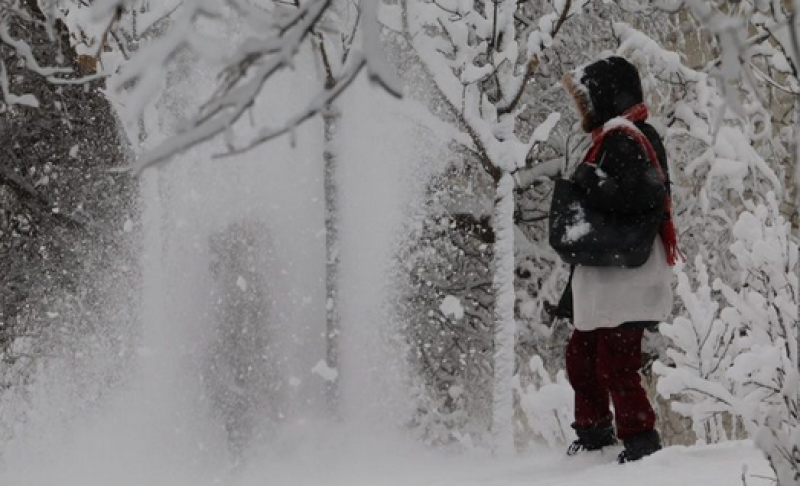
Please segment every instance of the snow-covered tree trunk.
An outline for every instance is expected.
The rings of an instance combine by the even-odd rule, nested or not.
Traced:
[[[325,377],[326,383],[326,400],[330,417],[338,417],[340,397],[339,386],[339,341],[341,332],[339,286],[340,265],[339,214],[338,166],[337,135],[341,114],[340,108],[332,98],[321,111],[324,135],[323,146],[324,171],[323,180],[324,192],[326,237],[325,241],[326,261],[325,277],[326,291],[326,316],[325,327],[326,355],[325,359],[328,372]],[[355,6],[345,3],[333,1],[329,9],[323,17],[324,29],[314,29],[313,33],[323,75],[325,94],[335,90],[344,73],[345,66],[352,49],[361,18],[361,14]],[[351,25],[347,25],[343,18],[355,18]],[[355,8],[357,12],[348,11]]]
[[[337,180],[337,155],[334,143],[336,135],[337,125],[340,118],[340,113],[335,105],[329,104],[323,112],[324,136],[324,173],[326,248],[326,324],[325,328],[326,344],[326,360],[328,368],[338,371],[340,322],[338,288],[339,280],[339,247],[338,226],[339,222],[338,211],[339,204]],[[334,417],[338,415],[339,401],[338,377],[327,379],[326,384],[326,396],[329,413]]]
[[[513,383],[515,364],[516,323],[514,316],[515,293],[514,284],[514,223],[513,219],[514,207],[514,182],[510,173],[505,173],[498,182],[496,191],[494,212],[492,222],[495,235],[493,288],[495,293],[495,304],[494,315],[495,319],[493,403],[493,418],[492,425],[493,447],[496,454],[507,455],[514,451],[513,400]]]

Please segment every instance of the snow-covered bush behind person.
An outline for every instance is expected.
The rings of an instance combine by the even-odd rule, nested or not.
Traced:
[[[550,447],[556,448],[575,439],[575,434],[571,426],[574,415],[574,392],[569,384],[564,370],[560,370],[553,380],[545,367],[541,357],[535,356],[528,362],[528,367],[534,378],[529,384],[523,385],[517,379],[515,386],[519,399],[519,407],[522,413],[518,414],[523,426],[529,428],[534,435],[542,438]]]
[[[731,228],[744,207],[743,199],[753,194],[765,194],[769,191],[782,192],[780,157],[775,157],[776,142],[770,137],[762,138],[772,130],[771,118],[752,91],[744,91],[747,110],[738,114],[730,111],[721,83],[709,72],[712,68],[693,69],[687,65],[679,52],[692,46],[683,38],[679,38],[668,48],[632,26],[619,22],[614,24],[614,31],[620,42],[617,52],[643,67],[643,84],[658,128],[663,132],[671,166],[673,199],[682,236],[681,243],[686,255],[702,255],[712,282],[716,278],[730,279],[735,265],[729,256],[714,249],[732,244]]]
[[[800,287],[798,283],[798,241],[792,236],[790,225],[780,213],[778,200],[773,193],[768,193],[763,203],[747,203],[748,209],[741,214],[732,231],[735,241],[729,248],[739,268],[739,278],[729,284],[717,278],[710,289],[704,263],[698,260],[698,289],[692,290],[686,272],[680,275],[679,291],[688,312],[688,317],[679,317],[671,325],[662,325],[662,331],[672,339],[673,349],[668,353],[676,368],[657,365],[656,369],[662,376],[659,386],[660,393],[680,397],[674,408],[696,420],[694,427],[701,439],[718,440],[724,437],[719,415],[732,412],[767,456],[778,477],[780,486],[800,484],[800,363],[798,356]],[[719,310],[717,294],[723,296],[728,305]]]
[[[492,371],[492,315],[493,293],[490,263],[492,258],[491,233],[487,217],[478,216],[481,212],[475,201],[482,198],[476,193],[482,190],[474,170],[453,166],[431,181],[423,204],[417,209],[421,214],[412,219],[409,225],[407,242],[397,254],[396,282],[402,291],[398,297],[396,311],[403,322],[405,338],[409,347],[409,361],[414,375],[416,412],[408,422],[414,435],[424,442],[433,445],[464,443],[479,446],[486,445],[491,421]]]
[[[670,340],[671,345],[666,354],[673,366],[666,366],[659,360],[652,367],[659,377],[657,388],[660,394],[666,398],[673,398],[670,408],[682,415],[691,418],[692,426],[698,441],[706,443],[712,443],[728,439],[731,431],[726,428],[726,419],[730,419],[733,406],[733,384],[725,377],[735,355],[735,341],[739,328],[732,323],[720,318],[720,305],[710,286],[707,268],[699,254],[695,261],[697,286],[693,290],[689,275],[683,267],[679,269],[677,292],[686,310],[686,314],[678,317],[671,323],[665,323],[660,326],[661,333]]]
[[[798,204],[800,200],[800,166],[791,162],[798,157],[800,131],[796,130],[798,112],[797,107],[800,84],[798,65],[800,45],[795,41],[797,1],[782,1],[741,0],[736,2],[725,0],[690,0],[683,2],[665,2],[657,4],[640,0],[633,0],[629,4],[636,9],[682,10],[680,16],[684,25],[675,33],[683,39],[681,48],[692,60],[692,64],[712,78],[724,97],[724,103],[718,111],[720,116],[747,121],[743,131],[755,151],[765,158],[784,186],[784,191],[776,190],[782,213],[798,228]]]
[[[759,448],[764,451],[776,473],[780,486],[800,486],[800,360],[799,354],[800,326],[797,309],[800,304],[800,286],[798,282],[798,242],[791,234],[790,225],[780,214],[779,204],[774,194],[769,193],[764,204],[753,205],[741,215],[733,229],[737,240],[730,248],[742,270],[741,280],[735,288],[720,281],[715,282],[715,288],[722,292],[729,304],[722,314],[722,318],[732,325],[740,327],[739,340],[742,349],[726,376],[735,384],[736,403],[735,408]]]
[[[717,381],[720,372],[733,350],[725,347],[733,331],[716,316],[715,301],[721,306],[721,296],[707,288],[708,283],[720,279],[728,283],[736,278],[738,265],[731,253],[717,250],[734,244],[733,228],[738,216],[745,208],[745,199],[772,191],[786,195],[783,185],[789,167],[786,140],[778,128],[779,122],[762,101],[765,97],[743,80],[739,80],[743,110],[731,111],[727,93],[716,69],[721,53],[697,41],[691,32],[704,31],[704,24],[688,15],[672,17],[677,24],[670,37],[642,31],[620,21],[612,26],[619,43],[616,52],[629,58],[640,66],[654,126],[663,134],[671,170],[673,199],[682,248],[687,255],[702,257],[687,262],[683,268],[686,275],[697,275],[700,282],[694,291],[687,281],[680,284],[674,315],[679,316],[671,330],[656,336],[661,345],[655,348],[658,359],[667,366],[675,358],[663,351],[675,346],[682,350],[684,363],[673,370],[673,381],[682,373],[699,381],[684,399],[698,406],[665,404],[680,416],[690,416],[697,440],[716,441],[738,436],[741,432],[736,419],[725,412],[730,406],[725,393],[731,387],[724,381]],[[677,395],[676,384],[658,384],[665,396]],[[683,339],[685,343],[670,345],[670,338]],[[678,434],[674,441],[684,443],[689,439]],[[715,383],[712,394],[703,384]],[[688,368],[686,360],[697,368]],[[765,88],[770,85],[765,81],[760,87]],[[723,342],[711,340],[712,335]]]

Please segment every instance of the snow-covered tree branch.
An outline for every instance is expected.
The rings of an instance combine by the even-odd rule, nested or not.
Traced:
[[[19,92],[15,87],[9,74],[12,64],[20,63],[29,74],[41,77],[53,85],[84,84],[100,79],[102,75],[92,74],[84,76],[67,66],[75,59],[69,60],[65,59],[63,49],[71,47],[62,45],[67,39],[59,37],[65,35],[67,29],[56,15],[55,9],[56,3],[52,4],[50,9],[42,10],[37,2],[28,0],[0,0],[0,101],[9,106],[20,105],[35,108],[40,106],[39,100],[31,93]],[[48,39],[59,53],[55,58],[55,65],[44,65],[38,60],[30,41],[31,31],[41,30],[46,32]]]
[[[378,2],[361,1],[363,25],[361,49],[354,49],[333,86],[316,94],[294,115],[276,127],[266,127],[241,144],[233,142],[236,125],[252,108],[257,98],[273,77],[291,68],[301,50],[312,42],[315,30],[319,27],[331,5],[331,0],[314,0],[291,2],[270,1],[262,8],[244,0],[229,0],[222,4],[208,0],[198,0],[185,4],[173,14],[174,23],[163,35],[141,50],[112,81],[112,88],[129,91],[127,101],[134,109],[131,116],[135,118],[159,90],[166,68],[178,51],[186,48],[220,65],[218,86],[207,102],[188,121],[180,132],[159,146],[141,156],[133,168],[138,172],[148,166],[166,161],[172,156],[218,135],[228,134],[230,153],[238,153],[290,132],[297,126],[317,114],[349,85],[363,68],[367,69],[371,78],[389,92],[399,96],[402,89],[382,54],[377,17]],[[231,15],[238,16],[243,23],[251,28],[241,39],[230,42],[220,37],[207,34],[214,22]],[[119,8],[124,2],[117,0],[102,2],[98,7],[101,14],[112,8]]]

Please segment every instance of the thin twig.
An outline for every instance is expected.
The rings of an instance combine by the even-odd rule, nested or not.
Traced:
[[[95,60],[99,62],[104,49],[106,47],[107,43],[108,36],[112,29],[115,23],[119,21],[122,15],[123,11],[123,7],[120,5],[115,9],[115,13],[110,20],[108,25],[104,31],[101,37],[98,49],[95,55]]]
[[[322,93],[313,100],[311,102],[304,111],[287,121],[283,126],[275,129],[266,130],[242,147],[234,148],[223,154],[216,155],[215,157],[225,157],[245,153],[262,144],[291,132],[303,123],[314,116],[336,100],[349,85],[354,81],[361,70],[366,64],[366,60],[363,56],[359,56],[359,58],[354,61],[352,66],[345,72],[340,80],[334,82],[333,86]]]
[[[540,62],[538,56],[535,56],[527,62],[524,78],[511,102],[507,105],[498,108],[498,114],[503,115],[511,113],[516,109],[522,98],[525,88],[533,77]],[[551,37],[555,38],[568,18],[572,4],[572,0],[567,0],[561,13],[551,33]]]
[[[538,56],[534,56],[526,65],[526,72],[518,90],[511,102],[508,105],[498,108],[498,114],[500,116],[511,113],[516,109],[521,100],[524,93],[524,89],[533,77],[539,64],[539,60]]]

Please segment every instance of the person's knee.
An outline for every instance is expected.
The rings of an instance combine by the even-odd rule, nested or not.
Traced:
[[[567,377],[573,389],[579,391],[601,389],[605,389],[605,381],[598,376],[596,367],[592,366],[582,366],[578,367],[574,366],[567,366]]]
[[[606,386],[609,390],[623,394],[630,391],[637,391],[642,388],[641,379],[638,369],[630,368],[616,370],[613,374],[606,375],[605,380]]]
[[[576,383],[593,382],[596,378],[596,365],[593,361],[588,360],[584,357],[575,355],[576,356],[568,356],[566,363],[566,370],[569,381],[574,384]]]

